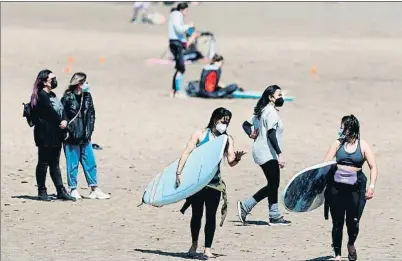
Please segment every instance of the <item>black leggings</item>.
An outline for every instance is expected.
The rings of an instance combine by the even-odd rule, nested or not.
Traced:
[[[36,177],[38,189],[40,191],[46,190],[46,179],[47,169],[49,168],[51,177],[54,184],[57,189],[63,186],[62,178],[60,169],[59,165],[59,161],[61,152],[61,147],[43,147],[39,146],[38,149],[38,163],[36,169]]]
[[[175,68],[176,70],[173,77],[173,82],[172,87],[175,92],[177,90],[176,85],[176,76],[179,71],[182,74],[184,74],[185,70],[184,52],[184,48],[180,40],[170,40],[169,43],[169,48],[174,57],[175,63]]]
[[[204,230],[205,236],[205,247],[210,248],[212,244],[216,227],[216,213],[220,202],[221,192],[217,190],[210,188],[206,187],[191,197],[192,214],[191,223],[190,222],[192,241],[194,242],[198,242],[199,233],[201,228],[201,222],[203,214],[204,203],[205,203],[206,213],[206,221]]]
[[[359,232],[359,223],[365,203],[365,186],[363,191],[361,186],[351,185],[336,183],[334,183],[329,190],[329,203],[333,226],[332,231],[332,238],[334,251],[336,256],[341,255],[342,238],[343,232],[343,227],[345,220],[345,213],[346,215],[346,225],[349,238],[348,243],[350,245],[354,245]]]
[[[262,169],[267,180],[268,184],[264,187],[259,190],[253,197],[257,202],[259,202],[267,197],[268,197],[269,205],[275,204],[278,203],[278,192],[280,180],[280,171],[279,164],[277,160],[271,160],[267,162],[260,166]]]
[[[207,92],[204,90],[200,90],[199,96],[205,98],[215,98],[219,99],[226,98],[230,98],[232,93],[239,89],[238,85],[236,84],[231,84],[226,87],[223,88],[219,87],[213,92]]]

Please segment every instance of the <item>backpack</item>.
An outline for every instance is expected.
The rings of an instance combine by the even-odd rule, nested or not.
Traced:
[[[31,103],[30,102],[26,104],[24,103],[22,103],[23,107],[23,117],[25,117],[29,126],[32,127],[35,125],[34,122],[34,117],[32,111]]]
[[[200,91],[200,82],[198,81],[190,81],[187,86],[185,90],[186,90],[187,95],[191,97],[197,97]]]

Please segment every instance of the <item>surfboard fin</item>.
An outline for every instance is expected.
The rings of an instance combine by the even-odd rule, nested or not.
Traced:
[[[144,198],[146,190],[143,194],[142,198],[142,202],[138,205],[136,206],[138,207],[142,206],[145,202],[144,203]]]

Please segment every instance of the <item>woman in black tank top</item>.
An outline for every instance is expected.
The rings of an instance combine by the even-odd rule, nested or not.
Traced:
[[[360,127],[358,119],[353,115],[342,117],[341,126],[338,133],[339,137],[331,146],[325,158],[325,161],[333,160],[336,156],[337,166],[333,171],[333,175],[330,175],[325,193],[325,216],[327,220],[328,210],[331,214],[333,226],[332,231],[332,239],[336,260],[341,260],[341,253],[343,228],[346,213],[346,224],[349,238],[347,246],[349,260],[357,260],[357,254],[354,244],[357,238],[359,231],[359,223],[366,201],[373,197],[375,184],[377,179],[378,172],[374,155],[370,147],[365,141],[360,139]],[[367,178],[362,171],[362,166],[366,160],[370,169],[370,185],[366,191]]]

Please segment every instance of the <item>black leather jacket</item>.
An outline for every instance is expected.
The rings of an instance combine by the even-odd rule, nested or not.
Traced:
[[[43,90],[38,91],[38,98],[36,106],[33,109],[33,116],[35,125],[34,128],[34,139],[37,147],[61,147],[66,133],[59,126],[62,120],[67,120],[65,113],[59,114],[54,108],[51,99],[57,99],[55,94],[53,92],[47,93]]]
[[[83,99],[81,111],[80,111],[78,116],[70,123],[68,125],[69,138],[65,140],[65,143],[70,144],[78,145],[79,144],[86,144],[90,142],[92,134],[94,130],[95,118],[95,111],[91,94],[88,92],[83,92],[80,99]],[[75,116],[80,108],[80,103],[73,92],[68,92],[64,94],[61,100],[64,107],[65,114],[69,123]]]

